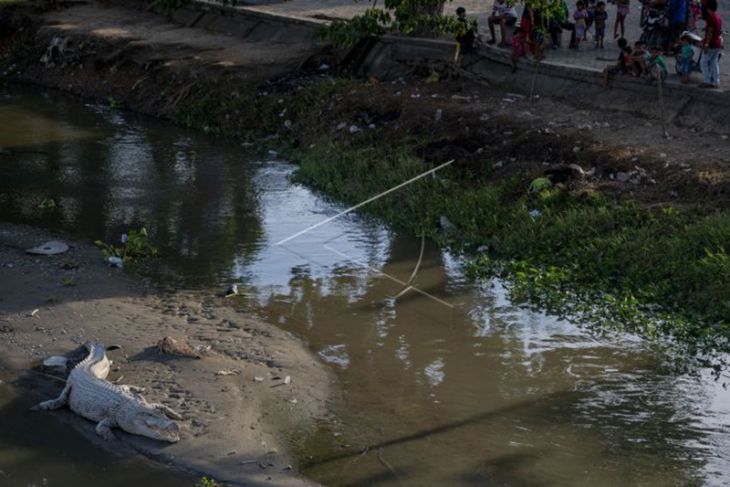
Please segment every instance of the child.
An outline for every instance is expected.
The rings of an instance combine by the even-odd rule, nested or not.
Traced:
[[[478,40],[478,26],[475,19],[469,20],[466,15],[466,10],[462,7],[456,8],[457,20],[461,26],[461,33],[455,38],[460,44],[462,53],[469,53],[473,51],[475,44]]]
[[[517,68],[517,63],[518,59],[525,56],[527,52],[527,47],[528,41],[526,37],[524,32],[521,27],[517,27],[514,31],[511,42],[512,52],[511,58],[512,66],[512,73],[516,72]]]
[[[629,15],[630,11],[630,0],[616,0],[617,9],[617,13],[616,20],[614,26],[614,39],[619,37],[618,31],[620,26],[620,37],[624,37],[625,32],[625,28],[624,24],[625,18]]]
[[[576,11],[574,12],[575,28],[575,38],[576,36],[575,48],[579,47],[580,43],[586,36],[587,19],[589,15],[585,7],[585,3],[581,0],[576,3]]]
[[[595,15],[597,7],[597,3],[596,0],[584,0],[586,6],[586,10],[588,14],[586,21],[586,33],[592,26],[594,22]],[[585,34],[583,40],[585,41],[587,40],[587,36]]]
[[[617,42],[620,52],[617,61],[615,65],[606,67],[603,72],[604,88],[608,88],[609,77],[618,74],[626,74],[629,72],[632,61],[632,53],[631,49],[628,45],[628,43],[625,38],[620,38]]]
[[[690,36],[685,34],[680,39],[680,43],[681,47],[678,55],[680,80],[682,84],[688,84],[690,80],[690,76],[693,67],[694,51],[692,45]]]
[[[648,53],[646,52],[645,43],[641,41],[636,41],[634,45],[634,51],[631,57],[631,64],[630,69],[632,74],[636,77],[640,77],[645,73],[646,69],[646,64]]]
[[[605,8],[606,6],[605,2],[600,1],[596,4],[596,8],[594,16],[595,34],[595,39],[596,47],[602,49],[604,48],[603,41],[604,43],[605,29],[606,23],[608,16]]]
[[[648,57],[645,70],[649,79],[661,82],[668,76],[668,70],[662,54],[662,47],[654,45],[650,49],[650,53]]]

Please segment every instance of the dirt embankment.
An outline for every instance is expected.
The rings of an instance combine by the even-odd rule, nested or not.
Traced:
[[[651,205],[699,206],[709,210],[730,206],[730,130],[705,124],[669,127],[671,138],[663,139],[660,121],[633,113],[623,105],[620,111],[598,110],[579,100],[528,99],[487,84],[453,77],[447,68],[437,83],[424,83],[424,78],[432,78],[434,66],[412,66],[411,75],[391,82],[345,83],[342,88],[326,88],[330,81],[318,68],[333,61],[317,44],[278,36],[276,41],[233,37],[177,25],[162,16],[109,3],[92,2],[49,12],[39,12],[28,6],[4,9],[1,19],[0,69],[11,79],[45,85],[227,135],[277,139],[292,143],[302,151],[324,137],[339,139],[354,138],[369,130],[382,130],[385,141],[422,139],[421,156],[435,162],[454,159],[481,183],[518,174],[527,181],[542,174],[549,165],[577,163],[589,176],[574,184],[576,190],[599,191],[614,199],[635,200]],[[317,100],[302,97],[302,88],[323,85]],[[490,165],[488,178],[479,173],[484,165]],[[498,161],[496,172],[489,161]]]
[[[93,435],[94,424],[64,410],[47,414],[60,414],[104,447],[114,451],[133,449],[172,464],[182,466],[239,485],[311,485],[296,476],[287,448],[290,439],[327,415],[326,405],[332,378],[300,340],[274,326],[235,311],[226,298],[183,291],[156,291],[105,265],[98,249],[86,244],[70,241],[70,251],[56,256],[32,256],[24,251],[55,236],[39,230],[4,224],[0,226],[0,349],[2,366],[30,377],[22,383],[34,385],[35,391],[25,390],[38,401],[59,393],[63,384],[30,370],[45,356],[65,354],[90,338],[122,346],[109,354],[114,363],[109,379],[146,388],[145,398],[166,404],[183,415],[181,442],[169,445],[115,431],[120,441],[104,442]],[[154,345],[165,335],[210,349],[200,360],[162,355]]]

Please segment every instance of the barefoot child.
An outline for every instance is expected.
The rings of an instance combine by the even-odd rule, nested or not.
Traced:
[[[595,34],[595,44],[597,48],[604,49],[604,44],[605,28],[608,15],[605,8],[606,6],[605,2],[599,1],[596,5],[594,16]]]
[[[585,3],[581,0],[576,3],[576,10],[573,15],[575,23],[575,38],[576,36],[575,48],[579,47],[581,41],[585,38],[587,25],[587,20],[589,16],[588,12],[586,9]]]
[[[690,35],[684,34],[680,39],[680,51],[678,55],[680,80],[682,84],[688,84],[690,80],[690,76],[693,67],[694,51],[692,45]]]
[[[662,55],[662,46],[651,46],[645,69],[649,79],[661,82],[667,78],[668,74],[668,69]]]
[[[624,22],[630,11],[630,0],[616,0],[617,9],[617,13],[616,20],[614,26],[614,39],[619,38],[618,30],[620,26],[620,37],[625,37],[625,29]]]

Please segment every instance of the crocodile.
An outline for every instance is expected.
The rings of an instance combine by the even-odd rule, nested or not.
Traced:
[[[147,402],[140,394],[144,389],[133,386],[113,384],[106,380],[110,370],[111,363],[106,354],[106,349],[102,343],[97,341],[84,343],[89,355],[76,365],[70,373],[65,386],[58,398],[42,402],[31,409],[36,410],[55,410],[67,405],[75,413],[87,419],[97,422],[96,433],[108,440],[113,439],[114,435],[111,429],[117,427],[129,433],[170,442],[178,442],[180,429],[176,420],[183,419],[178,413],[163,404]]]

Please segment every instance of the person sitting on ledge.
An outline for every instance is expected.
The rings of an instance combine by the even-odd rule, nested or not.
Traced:
[[[506,38],[506,27],[515,25],[517,18],[517,12],[513,5],[512,5],[505,0],[495,0],[492,11],[492,15],[488,19],[488,25],[491,37],[487,44],[496,44],[495,24],[499,24],[500,28],[501,40],[499,46],[502,47],[506,47],[509,45]]]

